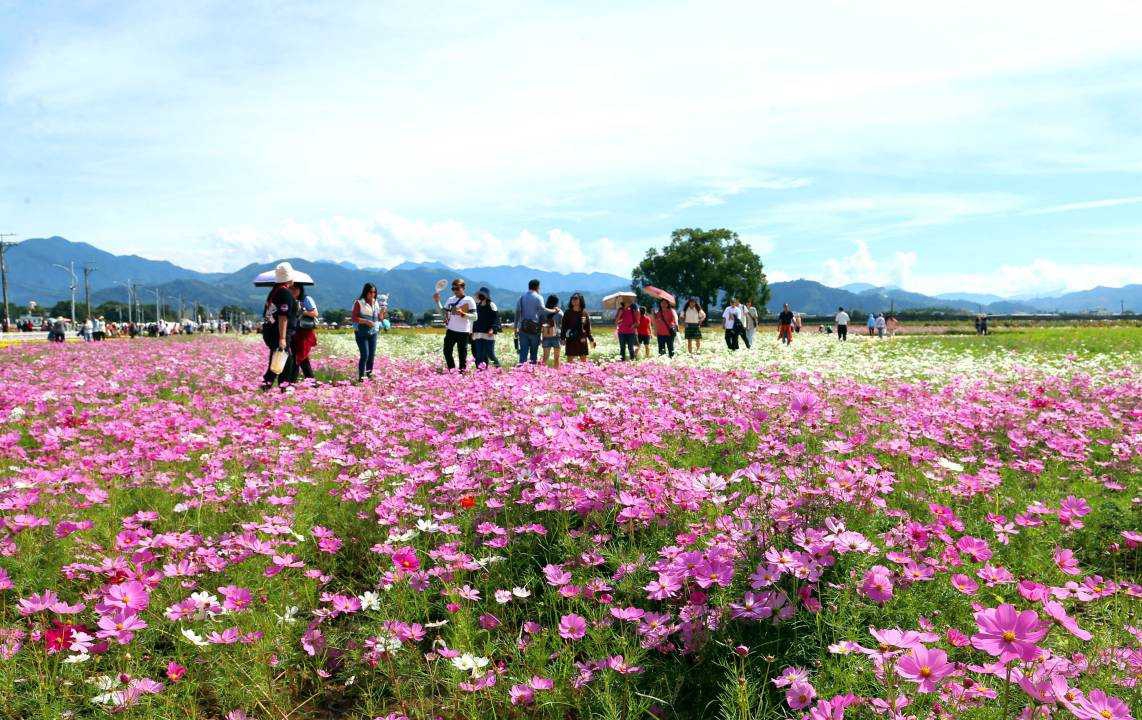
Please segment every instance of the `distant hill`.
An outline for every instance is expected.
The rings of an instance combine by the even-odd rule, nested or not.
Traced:
[[[945,293],[933,296],[939,299],[953,301],[961,301],[970,303],[983,304],[1005,301],[1005,298],[997,295],[978,293],[968,293]]]
[[[8,249],[9,299],[19,305],[33,299],[46,306],[68,298],[70,277],[52,264],[74,261],[78,280],[77,298],[82,298],[82,267],[90,262],[98,269],[90,275],[93,302],[127,299],[123,283],[130,280],[143,286],[142,302],[153,302],[156,288],[169,308],[181,294],[184,303],[198,302],[212,308],[233,304],[260,311],[266,290],[252,287],[251,279],[258,273],[273,268],[279,261],[251,264],[230,273],[204,273],[132,255],[121,256],[59,237],[28,239]],[[433,284],[440,278],[464,277],[471,293],[486,284],[499,306],[510,309],[531,278],[540,279],[542,292],[559,294],[564,301],[571,291],[583,292],[590,307],[597,307],[603,294],[629,288],[630,279],[607,273],[558,273],[521,266],[488,266],[453,270],[440,263],[403,263],[391,269],[361,269],[351,262],[322,261],[288,258],[295,267],[312,275],[317,285],[314,295],[320,307],[349,308],[365,282],[374,282],[383,293],[389,293],[391,306],[422,312],[432,307]],[[771,284],[771,301],[766,308],[773,314],[787,301],[795,311],[817,315],[833,314],[838,306],[864,312],[926,308],[945,308],[956,311],[1002,313],[1117,311],[1122,307],[1142,313],[1142,284],[1115,288],[1100,287],[1051,297],[1009,299],[953,292],[935,296],[857,283],[839,289],[804,279]]]

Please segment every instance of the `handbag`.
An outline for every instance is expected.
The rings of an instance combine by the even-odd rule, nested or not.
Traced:
[[[298,328],[304,330],[312,330],[317,327],[316,318],[304,315],[300,317],[298,324]]]
[[[288,357],[288,353],[284,350],[278,349],[273,352],[269,368],[272,373],[276,375],[281,374],[285,367]]]
[[[524,319],[521,323],[521,331],[526,334],[533,335],[538,335],[541,330],[540,324],[534,320],[528,319]]]

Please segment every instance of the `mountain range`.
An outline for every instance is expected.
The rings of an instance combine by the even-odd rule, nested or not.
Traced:
[[[89,276],[93,304],[110,300],[127,301],[126,281],[140,284],[143,303],[153,303],[156,289],[168,306],[180,295],[185,303],[195,302],[216,309],[224,305],[238,305],[257,312],[261,307],[266,290],[251,286],[252,278],[280,262],[254,263],[229,273],[205,273],[133,255],[115,255],[85,243],[53,237],[26,240],[7,249],[9,300],[19,305],[35,299],[44,307],[69,297],[70,274],[54,265],[74,262],[77,279],[77,301],[83,300],[83,269],[86,264],[96,268]],[[519,266],[486,266],[456,269],[437,263],[402,263],[390,269],[360,268],[348,261],[312,261],[301,258],[283,258],[316,280],[315,296],[322,308],[349,307],[365,282],[372,282],[389,295],[390,306],[421,312],[432,307],[431,293],[437,279],[465,278],[470,292],[485,284],[501,307],[510,307],[530,279],[539,278],[543,292],[564,296],[576,290],[584,294],[590,307],[597,307],[602,295],[630,287],[630,278],[608,273],[560,273]],[[857,282],[838,289],[807,279],[770,283],[771,299],[766,309],[775,314],[785,302],[797,311],[812,315],[831,315],[837,307],[866,312],[935,308],[964,312],[1017,313],[1117,311],[1122,308],[1142,313],[1142,283],[1116,288],[1101,287],[1050,297],[1007,299],[994,295],[952,292],[934,296]]]

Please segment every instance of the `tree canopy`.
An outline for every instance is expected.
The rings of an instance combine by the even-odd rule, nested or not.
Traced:
[[[747,245],[741,241],[737,233],[727,229],[682,228],[672,232],[670,244],[660,251],[656,248],[649,249],[644,259],[634,269],[632,287],[637,290],[646,285],[652,285],[674,294],[682,305],[687,297],[697,297],[703,308],[708,309],[723,293],[727,298],[735,297],[744,302],[753,300],[762,313],[771,296],[760,257]]]

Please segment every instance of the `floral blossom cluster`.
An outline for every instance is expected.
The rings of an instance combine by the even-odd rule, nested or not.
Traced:
[[[1066,717],[1127,720],[1142,669],[1137,478],[1142,470],[1142,378],[1134,365],[1101,358],[981,366],[898,344],[889,353],[803,342],[799,361],[701,355],[680,361],[493,369],[464,375],[441,373],[418,353],[379,357],[374,383],[304,383],[285,393],[255,391],[265,358],[261,347],[237,339],[202,337],[171,341],[4,348],[0,373],[0,677],[18,717],[77,707],[151,717],[178,713],[231,718],[308,717],[332,710],[360,717],[701,716],[840,718]],[[318,362],[347,378],[355,361],[333,350]],[[863,358],[881,369],[879,381],[845,370]]]

